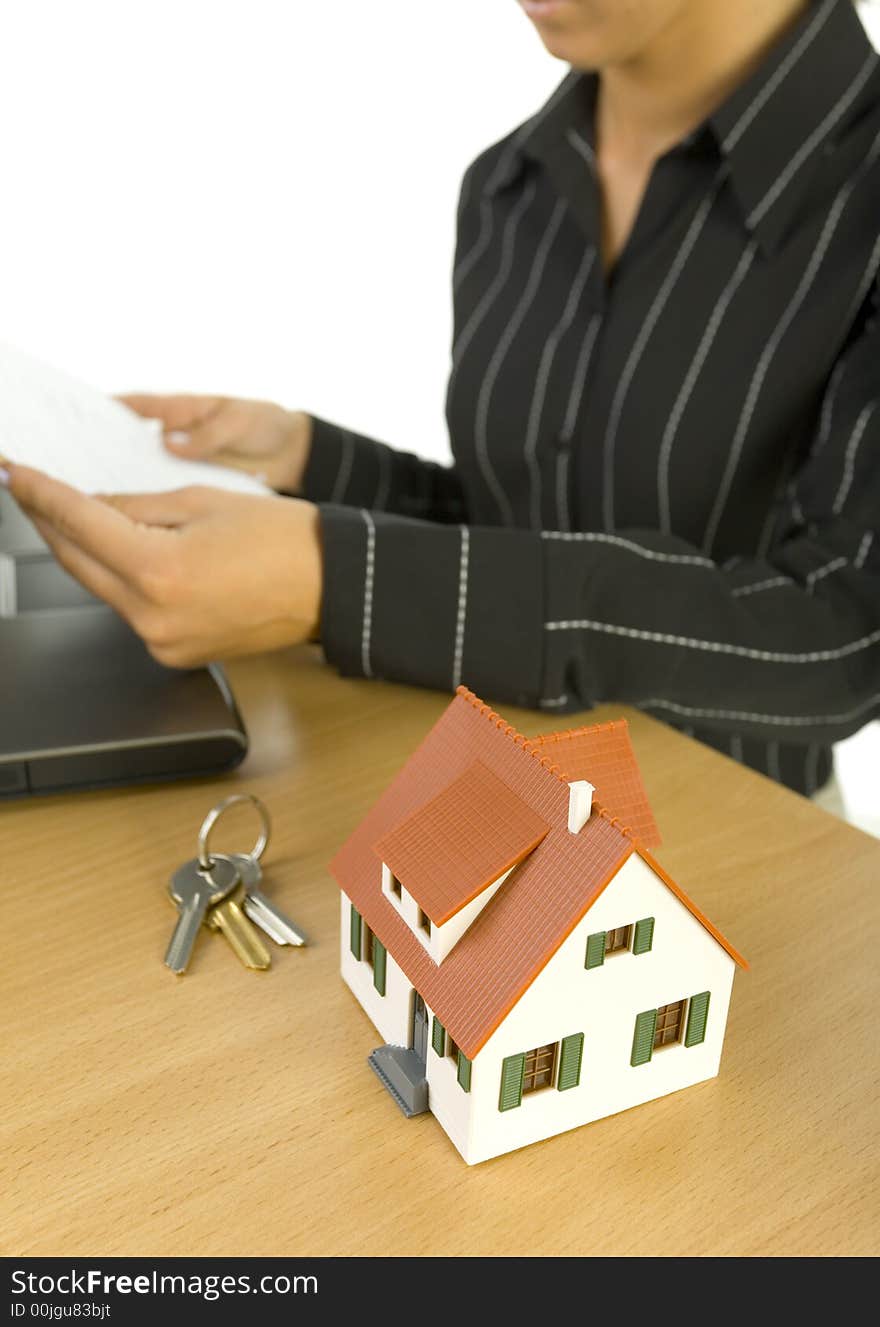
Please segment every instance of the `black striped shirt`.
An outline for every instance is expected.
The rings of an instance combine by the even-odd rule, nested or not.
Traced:
[[[326,657],[344,672],[450,689],[463,682],[487,699],[563,712],[610,700],[633,703],[793,787],[810,793],[829,776],[831,743],[854,732],[880,711],[880,65],[849,0],[816,2],[760,67],[702,126],[657,162],[631,236],[610,275],[603,272],[593,130],[597,76],[571,71],[542,110],[471,164],[462,186],[454,279],[455,331],[446,411],[455,464],[439,467],[317,418],[303,494],[322,505],[326,565],[322,633]]]

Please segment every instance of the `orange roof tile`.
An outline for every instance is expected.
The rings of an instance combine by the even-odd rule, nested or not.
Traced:
[[[474,1057],[636,848],[634,834],[620,824],[618,818],[600,806],[577,835],[568,831],[568,787],[545,744],[530,743],[463,687],[330,865],[343,890],[468,1058]],[[479,761],[522,800],[549,830],[494,896],[441,965],[437,965],[381,890],[381,866],[372,847],[462,776]],[[741,957],[645,852],[640,854],[738,964],[746,965]]]
[[[649,848],[659,846],[661,839],[648,799],[631,743],[627,721],[622,719],[613,722],[531,738],[531,745],[557,762],[569,780],[586,779],[596,788],[597,800],[626,826],[640,843]]]
[[[475,761],[465,772],[377,842],[374,849],[435,925],[442,925],[498,878],[523,859],[543,840],[550,826],[481,761]]]

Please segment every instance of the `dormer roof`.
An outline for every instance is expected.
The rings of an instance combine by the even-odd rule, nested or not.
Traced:
[[[385,863],[434,924],[443,925],[507,871],[526,857],[548,834],[549,824],[482,761],[475,761],[458,777],[378,840],[373,851]]]

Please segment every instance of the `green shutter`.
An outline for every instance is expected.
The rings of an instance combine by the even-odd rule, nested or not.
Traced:
[[[657,1009],[651,1009],[641,1013],[636,1017],[631,1057],[631,1066],[636,1066],[644,1064],[650,1061],[652,1057],[654,1036],[656,1027]]]
[[[350,913],[350,945],[352,954],[359,960],[361,959],[362,949],[362,919],[360,914],[355,907],[351,904]]]
[[[636,921],[632,951],[634,955],[640,955],[650,951],[652,947],[655,919],[652,917]]]
[[[444,1052],[445,1029],[438,1018],[434,1015],[432,1033],[432,1047],[438,1056],[442,1056]]]
[[[457,1081],[465,1092],[469,1092],[471,1083],[471,1062],[459,1049],[458,1057]]]
[[[606,932],[602,931],[588,936],[586,948],[585,968],[590,969],[603,965],[605,953]]]
[[[520,1053],[505,1058],[502,1065],[501,1082],[499,1104],[499,1111],[504,1111],[521,1106],[524,1073],[525,1053]]]
[[[558,1090],[565,1090],[579,1085],[584,1037],[583,1032],[566,1036],[562,1041],[557,1086]]]
[[[386,948],[374,935],[373,946],[373,979],[374,985],[379,994],[384,996],[386,991]]]
[[[701,1044],[705,1038],[710,992],[706,991],[691,997],[689,1005],[687,1027],[684,1043],[686,1047]]]

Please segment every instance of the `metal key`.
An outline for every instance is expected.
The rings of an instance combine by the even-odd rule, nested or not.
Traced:
[[[230,858],[239,872],[245,892],[242,906],[248,917],[279,945],[303,946],[308,944],[307,937],[267,896],[260,888],[263,876],[262,869],[256,857],[251,854],[231,854]]]
[[[220,902],[235,889],[240,882],[239,870],[229,858],[216,856],[208,869],[202,869],[197,858],[185,863],[174,875],[169,885],[169,892],[180,912],[164,961],[171,970],[180,975],[184,973],[189,963],[198,931],[205,920],[208,908]]]
[[[249,917],[274,943],[280,946],[284,946],[290,943],[287,934],[273,922],[271,916],[261,909],[260,905],[248,900],[246,895],[242,907],[246,909]]]
[[[246,967],[257,970],[265,970],[271,966],[271,957],[256,931],[245,916],[235,898],[229,896],[212,908],[207,915],[207,924],[210,929],[220,931],[224,936],[239,959]]]

